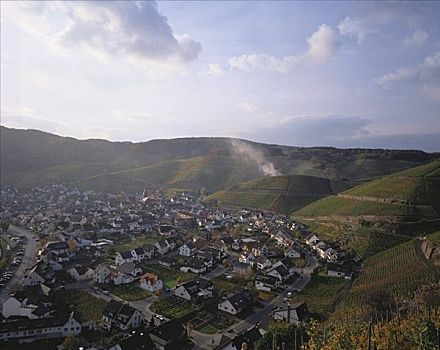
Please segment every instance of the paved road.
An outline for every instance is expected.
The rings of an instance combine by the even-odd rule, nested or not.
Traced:
[[[31,237],[35,234],[34,233],[25,229],[10,225],[8,232],[14,235],[21,235],[25,237],[26,241],[26,247],[22,262],[19,266],[15,271],[12,269],[14,273],[13,277],[4,288],[1,293],[1,304],[9,297],[11,290],[13,290],[22,283],[26,271],[33,266],[36,262],[35,258],[37,254],[38,245],[35,239]]]

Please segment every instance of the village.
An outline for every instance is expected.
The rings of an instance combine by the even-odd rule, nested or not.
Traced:
[[[179,347],[209,349],[240,349],[242,341],[254,342],[262,337],[269,322],[284,322],[295,324],[308,321],[310,315],[306,303],[295,301],[296,294],[308,284],[317,268],[329,278],[353,279],[357,261],[345,251],[324,241],[290,217],[250,208],[227,209],[205,202],[200,195],[182,192],[167,195],[158,190],[135,194],[110,194],[72,189],[58,184],[22,192],[12,188],[2,188],[1,220],[10,224],[2,234],[2,256],[0,341],[12,344],[39,342],[43,339],[63,349],[63,341],[75,341],[84,349],[173,349]]]

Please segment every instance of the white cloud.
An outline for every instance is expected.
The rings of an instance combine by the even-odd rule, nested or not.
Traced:
[[[309,47],[308,54],[310,58],[314,61],[319,62],[323,62],[332,57],[337,50],[339,44],[335,33],[333,29],[328,25],[322,24],[317,31],[312,34],[307,40]]]
[[[200,72],[202,76],[203,75],[207,75],[215,77],[220,77],[224,75],[224,71],[222,67],[218,64],[214,63],[212,63],[208,65],[207,69],[204,70]]]
[[[297,66],[306,62],[311,61],[315,63],[321,63],[332,57],[337,50],[339,45],[336,34],[332,28],[326,24],[322,24],[307,40],[308,46],[308,51],[304,54],[295,56],[294,55],[278,57],[264,54],[247,54],[231,57],[228,61],[231,68],[249,72],[254,71],[275,72],[283,74],[290,72]]]
[[[404,39],[404,44],[410,46],[415,46],[420,47],[425,43],[429,36],[430,35],[426,32],[422,30],[417,30],[410,36]]]
[[[246,71],[257,71],[255,70],[271,72],[286,73],[290,71],[294,66],[301,62],[300,58],[296,56],[287,56],[279,58],[274,56],[267,55],[261,54],[252,54],[246,55],[237,56],[230,58],[228,62],[232,68],[234,68]]]
[[[417,70],[415,69],[404,68],[400,68],[394,71],[377,78],[375,78],[376,83],[382,86],[383,87],[385,87],[390,84],[393,83],[401,81],[406,81],[415,78],[417,74]]]
[[[358,13],[352,16],[348,16],[338,23],[339,35],[351,37],[357,40],[358,44],[362,43],[368,35],[378,33],[386,26],[394,23],[398,23],[412,29],[413,30],[421,25],[426,19],[430,12],[437,10],[434,3],[418,1],[373,1],[369,2],[360,2],[358,8]],[[424,31],[418,30],[413,35],[413,37],[407,38],[411,45],[421,45],[428,37]]]
[[[349,16],[342,20],[338,25],[340,35],[344,35],[355,38],[360,45],[364,40],[368,34],[376,32],[378,30],[375,28],[371,28],[364,20],[359,17],[353,17]]]
[[[145,66],[150,63],[165,64],[185,64],[196,59],[201,49],[201,45],[185,34],[176,34],[168,23],[168,19],[158,11],[156,2],[121,1],[93,1],[89,2],[62,2],[14,3],[9,7],[11,17],[17,23],[32,34],[49,43],[76,53],[79,47],[90,54],[103,60],[117,57],[128,58],[131,62],[142,61]]]
[[[439,102],[440,80],[440,50],[430,55],[426,56],[423,62],[417,66],[412,68],[404,67],[376,78],[374,80],[377,84],[385,88],[395,87],[402,83],[415,85],[419,87],[423,94],[432,99]]]
[[[245,101],[238,104],[238,108],[242,110],[250,113],[261,112],[264,110],[257,104],[253,101],[248,100],[250,101]]]

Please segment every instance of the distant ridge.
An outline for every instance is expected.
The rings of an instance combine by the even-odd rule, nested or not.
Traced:
[[[222,137],[205,137],[158,140],[137,143],[127,142],[113,142],[95,139],[79,140],[69,137],[63,137],[36,130],[11,129],[2,126],[0,132],[0,148],[1,184],[24,188],[53,183],[61,183],[85,189],[96,189],[110,191],[141,191],[146,187],[156,187],[185,189],[193,191],[203,190],[212,193],[251,180],[260,178],[265,175],[260,162],[268,164],[280,174],[306,175],[327,178],[334,180],[343,179],[353,181],[386,175],[431,161],[440,155],[413,150],[349,149],[340,149],[328,147],[319,147],[307,148],[265,144],[242,140],[238,141],[257,154],[258,160],[238,152],[234,145],[237,139]]]

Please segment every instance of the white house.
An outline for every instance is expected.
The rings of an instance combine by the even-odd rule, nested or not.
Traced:
[[[162,290],[163,286],[162,282],[157,275],[151,273],[147,273],[143,275],[142,275],[139,280],[140,284],[140,288],[141,288],[150,292],[154,293],[158,291]]]
[[[78,336],[81,332],[82,328],[80,323],[74,318],[77,316],[73,313],[66,317],[56,318],[49,318],[25,320],[22,319],[3,322],[0,328],[0,342],[17,340],[23,342],[31,342],[38,339],[45,339],[65,337],[71,335]]]
[[[107,305],[103,312],[102,321],[103,328],[106,330],[110,330],[112,327],[117,328],[123,331],[135,328],[139,328],[144,319],[143,315],[139,310],[135,309],[127,304],[122,303],[112,299]]]
[[[253,304],[253,298],[251,294],[246,291],[242,291],[222,300],[218,304],[218,309],[225,312],[235,315],[239,314],[241,312],[246,309],[251,308]]]
[[[275,310],[272,314],[275,320],[287,322],[293,324],[297,324],[301,322],[307,321],[309,318],[309,314],[307,306],[305,302],[301,302],[290,305],[286,308],[280,309]]]
[[[282,282],[286,281],[290,276],[290,274],[288,270],[282,265],[274,267],[266,273],[266,275],[275,277],[276,278]]]
[[[98,265],[95,269],[93,278],[96,283],[101,284],[110,282],[111,276],[111,272],[109,268],[105,266],[101,265]]]
[[[184,283],[176,287],[174,291],[174,295],[180,298],[190,301],[197,302],[197,301],[207,299],[213,296],[213,291],[214,287],[212,283],[208,280],[204,278],[197,278],[199,279],[192,280]]]
[[[35,265],[32,269],[27,272],[24,278],[22,286],[31,286],[46,282],[45,281],[45,279],[41,276],[40,276],[36,270],[37,270],[38,265]]]
[[[197,250],[195,245],[191,242],[190,242],[183,244],[179,249],[179,255],[184,256],[188,256],[186,257],[193,256],[196,252]]]
[[[94,270],[88,267],[81,265],[77,266],[69,269],[69,274],[77,281],[83,281],[87,280],[95,278],[94,277]]]
[[[126,251],[122,252],[118,252],[116,253],[115,262],[116,265],[120,265],[124,263],[131,262],[135,261],[135,257],[133,256],[132,251]]]
[[[168,241],[163,239],[162,239],[158,241],[154,245],[157,251],[160,255],[163,255],[167,253],[171,250],[171,247]]]
[[[284,252],[285,257],[292,258],[300,258],[301,256],[299,252],[298,252],[294,249],[289,249]]]
[[[257,290],[270,291],[274,290],[275,289],[279,286],[280,282],[278,278],[272,276],[260,275],[256,275],[254,282],[255,287]]]

